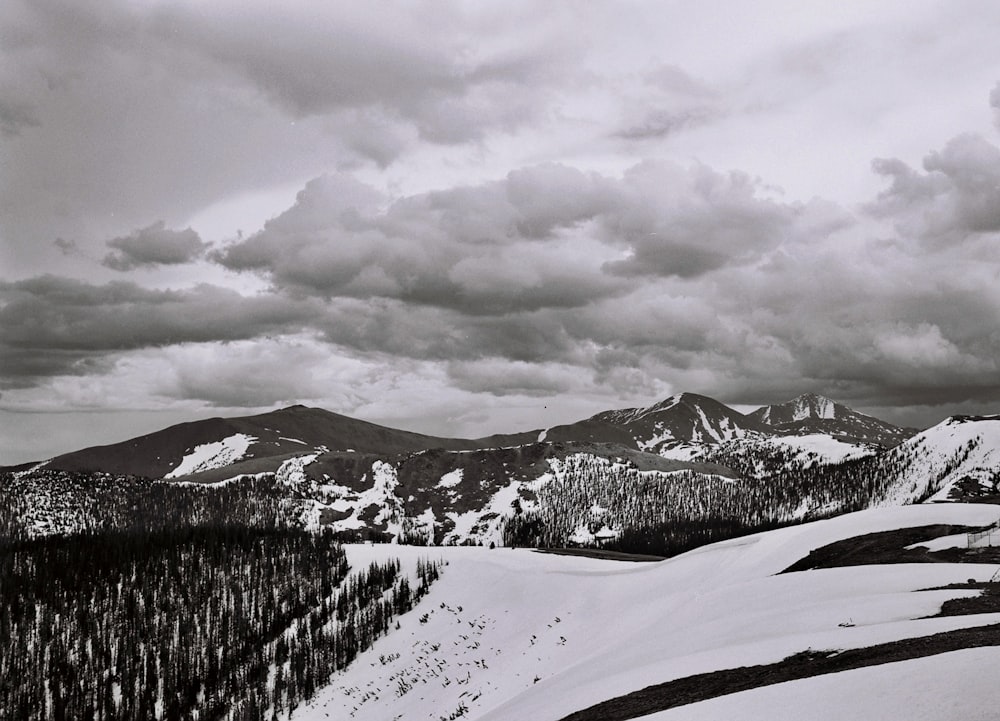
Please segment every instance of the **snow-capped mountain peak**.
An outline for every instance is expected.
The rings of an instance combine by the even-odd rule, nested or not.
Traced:
[[[772,430],[785,435],[794,435],[824,433],[832,437],[868,443],[876,443],[885,447],[894,446],[916,433],[913,429],[901,428],[867,415],[858,412],[847,406],[815,393],[806,393],[786,402],[765,406],[748,415]]]

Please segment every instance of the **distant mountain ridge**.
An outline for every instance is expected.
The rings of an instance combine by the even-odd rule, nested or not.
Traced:
[[[741,413],[712,398],[694,393],[680,393],[648,407],[605,411],[580,422],[550,429],[545,437],[560,440],[576,440],[584,437],[588,440],[623,443],[645,452],[688,461],[702,455],[707,447],[747,436],[754,433],[767,433],[766,426],[755,419]]]
[[[835,438],[861,443],[873,443],[886,447],[895,446],[917,433],[917,429],[901,428],[876,418],[861,413],[817,394],[807,393],[784,403],[765,406],[748,415],[768,427],[779,435],[825,434]]]
[[[487,444],[514,445],[532,439],[531,434],[492,437],[483,441],[435,437],[386,427],[317,408],[296,405],[263,414],[232,418],[215,418],[178,424],[165,429],[115,444],[88,448],[58,456],[47,462],[47,467],[70,471],[99,471],[158,478],[171,476],[192,453],[201,447],[203,459],[229,457],[235,472],[256,472],[275,469],[283,459],[310,451],[344,451],[393,455],[435,448],[451,450],[471,450]],[[238,436],[245,445],[241,453],[227,453],[226,441]],[[205,447],[222,444],[213,449]]]
[[[49,468],[70,471],[96,471],[159,478],[184,478],[226,468],[234,475],[275,471],[285,460],[307,453],[361,453],[387,457],[430,450],[464,451],[525,445],[531,443],[609,444],[678,461],[696,461],[718,446],[740,440],[820,434],[855,444],[873,444],[892,448],[915,433],[856,411],[812,393],[744,415],[713,398],[693,393],[679,393],[647,407],[604,411],[577,422],[529,432],[494,435],[478,439],[444,438],[391,428],[320,409],[297,405],[262,414],[232,418],[215,418],[183,423],[119,443],[82,449],[55,457],[44,464]]]
[[[864,507],[1000,495],[1000,423],[995,417],[953,418],[897,445],[896,439],[910,433],[812,394],[745,415],[707,396],[682,392],[647,407],[605,411],[573,424],[479,439],[442,438],[388,428],[320,409],[295,406],[259,415],[184,423],[117,444],[65,454],[32,468],[3,469],[6,488],[27,512],[31,534],[102,523],[99,497],[107,483],[145,482],[154,494],[195,483],[218,488],[258,488],[284,499],[282,507],[305,527],[326,526],[344,538],[438,544],[554,545],[623,543],[623,548],[675,549],[751,528],[823,517]]]

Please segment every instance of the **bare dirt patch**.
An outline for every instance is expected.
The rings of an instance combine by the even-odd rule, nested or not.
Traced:
[[[953,548],[934,552],[920,547],[907,549],[912,545],[939,537],[982,530],[974,527],[939,524],[874,533],[842,540],[814,550],[781,573],[787,573],[814,569],[892,563],[1000,563],[1000,548]]]
[[[663,560],[667,557],[656,555],[629,553],[610,550],[587,548],[537,548],[535,552],[559,555],[580,556],[607,560],[641,562],[657,562]]]

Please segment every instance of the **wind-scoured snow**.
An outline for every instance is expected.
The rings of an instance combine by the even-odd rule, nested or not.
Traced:
[[[215,469],[235,463],[243,458],[252,444],[258,440],[255,436],[239,433],[228,437],[220,441],[199,445],[185,455],[177,466],[163,477],[169,479]]]
[[[432,553],[448,562],[441,577],[418,607],[400,619],[400,627],[379,641],[321,691],[314,703],[295,711],[295,719],[319,721],[329,718],[387,721],[459,718],[472,720],[553,719],[653,684],[717,669],[774,662],[806,649],[855,648],[1000,621],[1000,614],[924,618],[935,614],[946,599],[978,593],[963,589],[925,590],[971,579],[988,580],[995,565],[937,563],[847,567],[775,575],[816,548],[840,540],[872,532],[939,523],[982,526],[1000,519],[1000,507],[968,504],[937,504],[872,510],[714,544],[658,564],[628,564],[499,548],[434,548]],[[880,688],[897,719],[920,718],[911,682],[901,678]],[[429,549],[373,546],[350,550],[352,563],[386,555],[426,554]],[[1000,661],[1000,649],[988,649],[977,660],[981,678]],[[797,718],[816,718],[804,696],[784,688],[796,700]],[[992,681],[975,687],[995,705],[1000,702],[1000,690]],[[877,714],[837,713],[838,700],[827,718],[883,718]],[[961,695],[969,685],[960,683],[953,692],[941,687],[945,697]],[[695,718],[744,718],[731,712]],[[683,707],[667,718],[688,718]]]

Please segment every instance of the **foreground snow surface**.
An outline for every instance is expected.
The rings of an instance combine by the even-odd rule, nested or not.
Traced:
[[[995,721],[998,717],[998,692],[994,676],[983,670],[995,668],[998,660],[997,648],[967,649],[933,656],[821,676],[754,689],[642,717],[643,721],[717,721],[721,719],[740,719],[744,721],[842,721],[846,719],[874,719],[886,721]]]
[[[512,719],[554,720],[604,700],[676,678],[724,668],[774,662],[804,649],[855,648],[959,628],[1000,622],[1000,614],[930,618],[946,599],[976,592],[922,590],[972,578],[987,580],[995,566],[964,564],[904,564],[842,568],[775,575],[813,549],[844,538],[882,530],[936,523],[985,525],[999,520],[1000,507],[983,505],[937,504],[874,510],[715,544],[660,563],[634,564],[506,549],[349,546],[349,560],[356,567],[393,555],[409,566],[420,556],[446,560],[447,564],[428,596],[389,633],[323,689],[311,705],[296,710],[293,719],[368,719],[377,721],[461,718],[497,721]],[[988,648],[777,685],[664,712],[651,718],[828,718],[813,713],[813,703],[822,705],[829,718],[923,719],[978,718],[980,709],[1000,706],[1000,688],[990,683],[938,683],[937,715],[922,715],[923,677],[949,678],[947,669],[994,666],[1000,661],[1000,650]],[[836,690],[841,680],[857,693]]]

